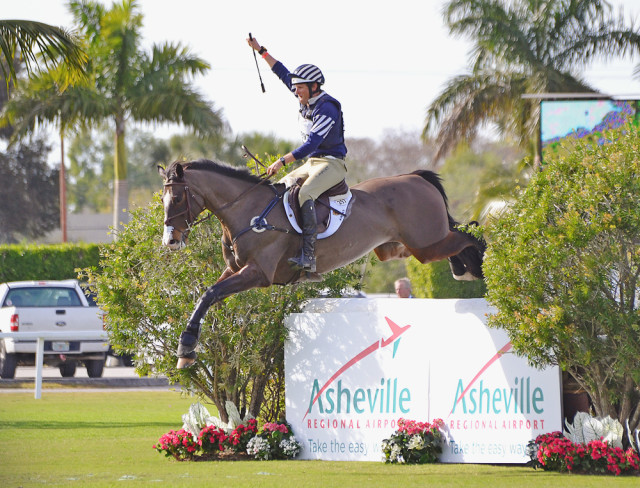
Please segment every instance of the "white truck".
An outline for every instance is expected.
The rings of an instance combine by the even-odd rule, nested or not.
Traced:
[[[58,367],[63,377],[71,377],[75,375],[77,363],[83,361],[89,377],[96,378],[102,375],[109,344],[103,340],[74,340],[73,333],[77,331],[103,331],[103,313],[75,279],[62,281],[29,281],[0,283],[0,332],[41,332],[60,331],[69,332],[68,340],[44,341],[44,364]],[[4,379],[14,378],[17,365],[35,365],[36,340],[5,338],[0,340],[0,377]]]

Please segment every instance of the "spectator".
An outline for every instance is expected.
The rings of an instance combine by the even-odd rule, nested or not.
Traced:
[[[411,283],[409,279],[405,277],[406,278],[401,278],[395,281],[394,286],[395,284],[395,292],[399,298],[413,298],[412,291]]]

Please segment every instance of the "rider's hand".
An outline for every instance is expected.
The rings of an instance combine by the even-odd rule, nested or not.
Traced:
[[[266,171],[269,176],[271,176],[275,174],[283,167],[283,163],[279,160],[278,160],[272,164],[268,167]]]
[[[261,45],[258,42],[255,37],[251,38],[247,38],[246,40],[249,46],[256,51],[258,51],[261,49]]]

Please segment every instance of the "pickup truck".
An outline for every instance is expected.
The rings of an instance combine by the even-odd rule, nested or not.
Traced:
[[[103,331],[103,313],[75,279],[63,281],[29,281],[0,283],[0,333],[37,331],[61,331],[70,332],[69,340],[44,341],[44,364],[58,367],[63,377],[74,377],[79,360],[84,362],[89,378],[101,377],[109,344],[103,340],[73,340],[73,331]],[[0,340],[0,377],[4,379],[14,378],[17,365],[35,365],[36,339],[26,340],[6,338]]]

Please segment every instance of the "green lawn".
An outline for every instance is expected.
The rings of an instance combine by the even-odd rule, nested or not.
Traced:
[[[639,477],[616,478],[611,477],[566,475],[533,470],[522,466],[455,465],[399,466],[373,462],[255,461],[178,462],[166,458],[151,448],[158,438],[169,430],[181,427],[181,416],[195,400],[171,391],[93,392],[58,392],[44,389],[41,400],[34,400],[32,392],[18,393],[0,393],[0,486],[9,488],[41,486],[127,486],[198,487],[204,486],[277,488],[380,487],[471,486],[485,487],[556,486],[564,487],[640,486]]]

